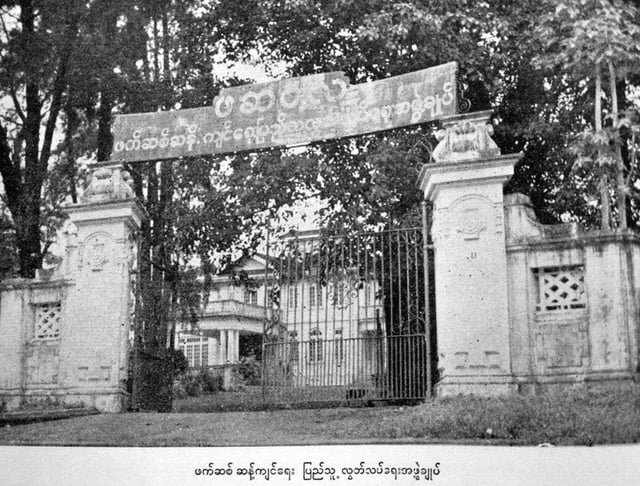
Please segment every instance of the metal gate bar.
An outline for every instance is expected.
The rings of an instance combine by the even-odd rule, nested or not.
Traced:
[[[428,285],[428,270],[424,257],[430,246],[424,241],[424,228],[398,228],[385,231],[326,237],[306,233],[297,234],[271,245],[268,251],[267,295],[270,319],[265,319],[263,339],[263,397],[269,403],[299,403],[303,402],[346,403],[374,400],[419,399],[425,397],[430,387],[428,308],[426,304]]]

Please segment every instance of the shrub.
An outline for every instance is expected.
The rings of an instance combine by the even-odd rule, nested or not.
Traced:
[[[186,357],[181,349],[174,349],[169,351],[169,359],[171,363],[171,366],[175,375],[179,375],[185,373],[188,368],[188,362]]]
[[[239,362],[236,366],[234,371],[235,371],[246,385],[260,385],[261,365],[254,357],[241,357]]]
[[[202,392],[201,383],[197,375],[188,374],[183,375],[182,384],[187,395],[190,396],[198,396]]]
[[[223,380],[221,376],[210,371],[206,369],[201,369],[197,376],[202,391],[206,393],[214,393],[223,389]]]
[[[203,368],[196,372],[187,372],[182,374],[174,381],[173,390],[174,397],[179,399],[188,396],[198,396],[202,393],[214,393],[222,390],[223,381],[222,376],[207,369]]]
[[[177,379],[179,380],[174,381],[173,388],[173,398],[176,399],[180,399],[184,398],[188,395],[183,380]]]

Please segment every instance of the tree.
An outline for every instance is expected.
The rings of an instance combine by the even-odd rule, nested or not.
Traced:
[[[164,365],[171,356],[176,321],[179,315],[193,315],[193,308],[201,303],[202,288],[188,262],[196,257],[209,278],[216,256],[234,246],[246,249],[255,248],[258,241],[253,228],[264,224],[265,215],[298,197],[299,183],[305,176],[305,165],[294,166],[285,152],[273,149],[258,156],[247,154],[225,157],[201,157],[183,160],[131,164],[128,168],[133,177],[136,194],[147,210],[149,220],[142,229],[141,259],[138,277],[139,287],[134,340],[134,376],[133,401],[136,408],[165,410],[169,408],[172,374]],[[238,79],[214,79],[211,65],[204,61],[218,50],[216,36],[198,44],[200,55],[194,56],[190,46],[198,36],[197,10],[191,8],[199,2],[164,3],[142,2],[136,15],[128,20],[135,53],[140,61],[116,68],[130,79],[136,79],[136,84],[130,84],[121,109],[134,112],[190,106],[197,101],[201,105],[212,99],[224,85],[239,83]]]
[[[118,15],[126,15],[133,10],[125,8],[129,2],[100,0],[92,2],[72,0],[49,2],[38,0],[22,0],[2,2],[0,44],[2,55],[0,63],[0,94],[8,108],[0,121],[0,168],[5,190],[5,198],[15,232],[20,276],[33,278],[63,217],[58,209],[68,195],[76,203],[77,157],[97,154],[98,159],[107,160],[110,147],[110,120],[113,103],[111,93],[118,89],[113,69],[126,43],[117,28]],[[63,125],[65,133],[63,142],[58,144],[60,130]]]
[[[3,179],[7,204],[13,220],[16,237],[20,274],[24,277],[32,277],[41,263],[43,252],[41,246],[41,227],[43,223],[41,211],[42,195],[52,150],[53,139],[68,82],[68,75],[77,41],[79,25],[86,13],[82,2],[38,2],[34,0],[23,0],[14,4],[5,4],[5,14],[3,20],[2,60],[0,64],[0,83],[3,95],[11,99],[13,105],[0,125],[0,173]],[[14,144],[9,144],[10,130]]]
[[[556,9],[543,17],[538,28],[540,38],[544,40],[545,53],[537,58],[539,64],[554,67],[558,66],[573,77],[594,80],[594,127],[584,130],[572,149],[578,155],[577,166],[589,166],[598,175],[601,210],[601,227],[609,230],[613,224],[610,203],[610,178],[615,178],[615,184],[618,214],[618,226],[622,229],[627,228],[627,194],[629,190],[629,182],[625,176],[625,169],[630,173],[622,156],[622,148],[625,143],[620,136],[620,128],[629,125],[629,121],[619,116],[618,95],[618,81],[640,66],[640,28],[637,24],[638,12],[635,6],[620,1],[598,0],[561,0],[550,3]],[[609,123],[603,128],[602,89],[603,69],[609,74]]]

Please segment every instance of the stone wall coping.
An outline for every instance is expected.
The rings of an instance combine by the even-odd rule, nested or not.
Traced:
[[[0,282],[0,291],[5,291],[23,289],[42,289],[71,286],[75,285],[75,279],[59,279],[45,280],[39,279],[17,278],[12,279],[8,279]]]
[[[507,252],[546,250],[556,250],[579,248],[614,243],[623,243],[636,245],[640,246],[640,235],[632,230],[618,231],[591,230],[593,231],[584,231],[575,236],[551,238],[542,236],[538,237],[530,237],[524,240],[513,243],[507,242]]]
[[[146,210],[138,199],[133,198],[131,199],[121,200],[101,201],[82,203],[75,203],[66,205],[64,209],[76,212],[102,210],[112,208],[136,207],[140,211],[146,214]]]
[[[72,204],[68,205],[64,208],[70,215],[73,222],[92,222],[113,219],[117,219],[129,216],[126,214],[118,214],[123,210],[132,210],[132,215],[138,225],[148,218],[147,211],[138,199],[128,199],[126,200],[104,201]]]
[[[505,161],[509,161],[522,158],[523,154],[522,152],[512,154],[496,155],[489,157],[480,159],[474,158],[469,158],[457,161],[452,161],[436,162],[424,164],[419,173],[419,180],[422,181],[427,173],[454,172],[470,168],[475,169],[479,167],[499,167],[504,165]]]
[[[455,161],[430,163],[423,166],[418,177],[420,189],[424,192],[425,199],[434,199],[436,187],[444,185],[450,186],[457,185],[467,185],[474,181],[488,181],[498,179],[507,180],[513,173],[513,166],[522,157],[522,153],[499,155],[480,159],[472,158]]]
[[[441,123],[444,127],[448,127],[456,124],[462,121],[472,121],[479,120],[483,121],[487,120],[488,121],[494,113],[494,109],[490,109],[486,110],[476,111],[474,112],[462,113],[448,116],[440,119]]]

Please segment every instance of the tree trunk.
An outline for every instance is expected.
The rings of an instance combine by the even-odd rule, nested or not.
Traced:
[[[64,168],[64,173],[69,182],[69,188],[73,204],[77,202],[76,175],[76,160],[77,156],[73,136],[81,123],[75,109],[69,101],[65,108],[66,119],[67,121],[65,131],[65,144],[67,157]]]
[[[618,217],[618,228],[622,230],[627,230],[626,209],[627,204],[626,187],[624,176],[624,165],[622,157],[620,142],[615,141],[616,171],[616,189]],[[611,105],[612,125],[612,129],[617,133],[618,118],[617,77],[615,67],[610,61],[608,65],[610,78]]]
[[[601,228],[604,230],[611,230],[611,211],[609,193],[609,178],[606,169],[601,168],[600,178],[598,186],[600,194],[601,204]],[[601,106],[602,78],[601,67],[600,63],[596,63],[595,70],[595,127],[596,133],[602,131],[602,110]],[[598,159],[599,164],[603,153],[599,149]]]
[[[97,151],[97,161],[105,161],[110,159],[113,139],[111,132],[111,123],[112,119],[111,112],[113,104],[110,87],[108,85],[108,81],[103,80],[100,97],[100,105],[98,111],[98,128]]]

